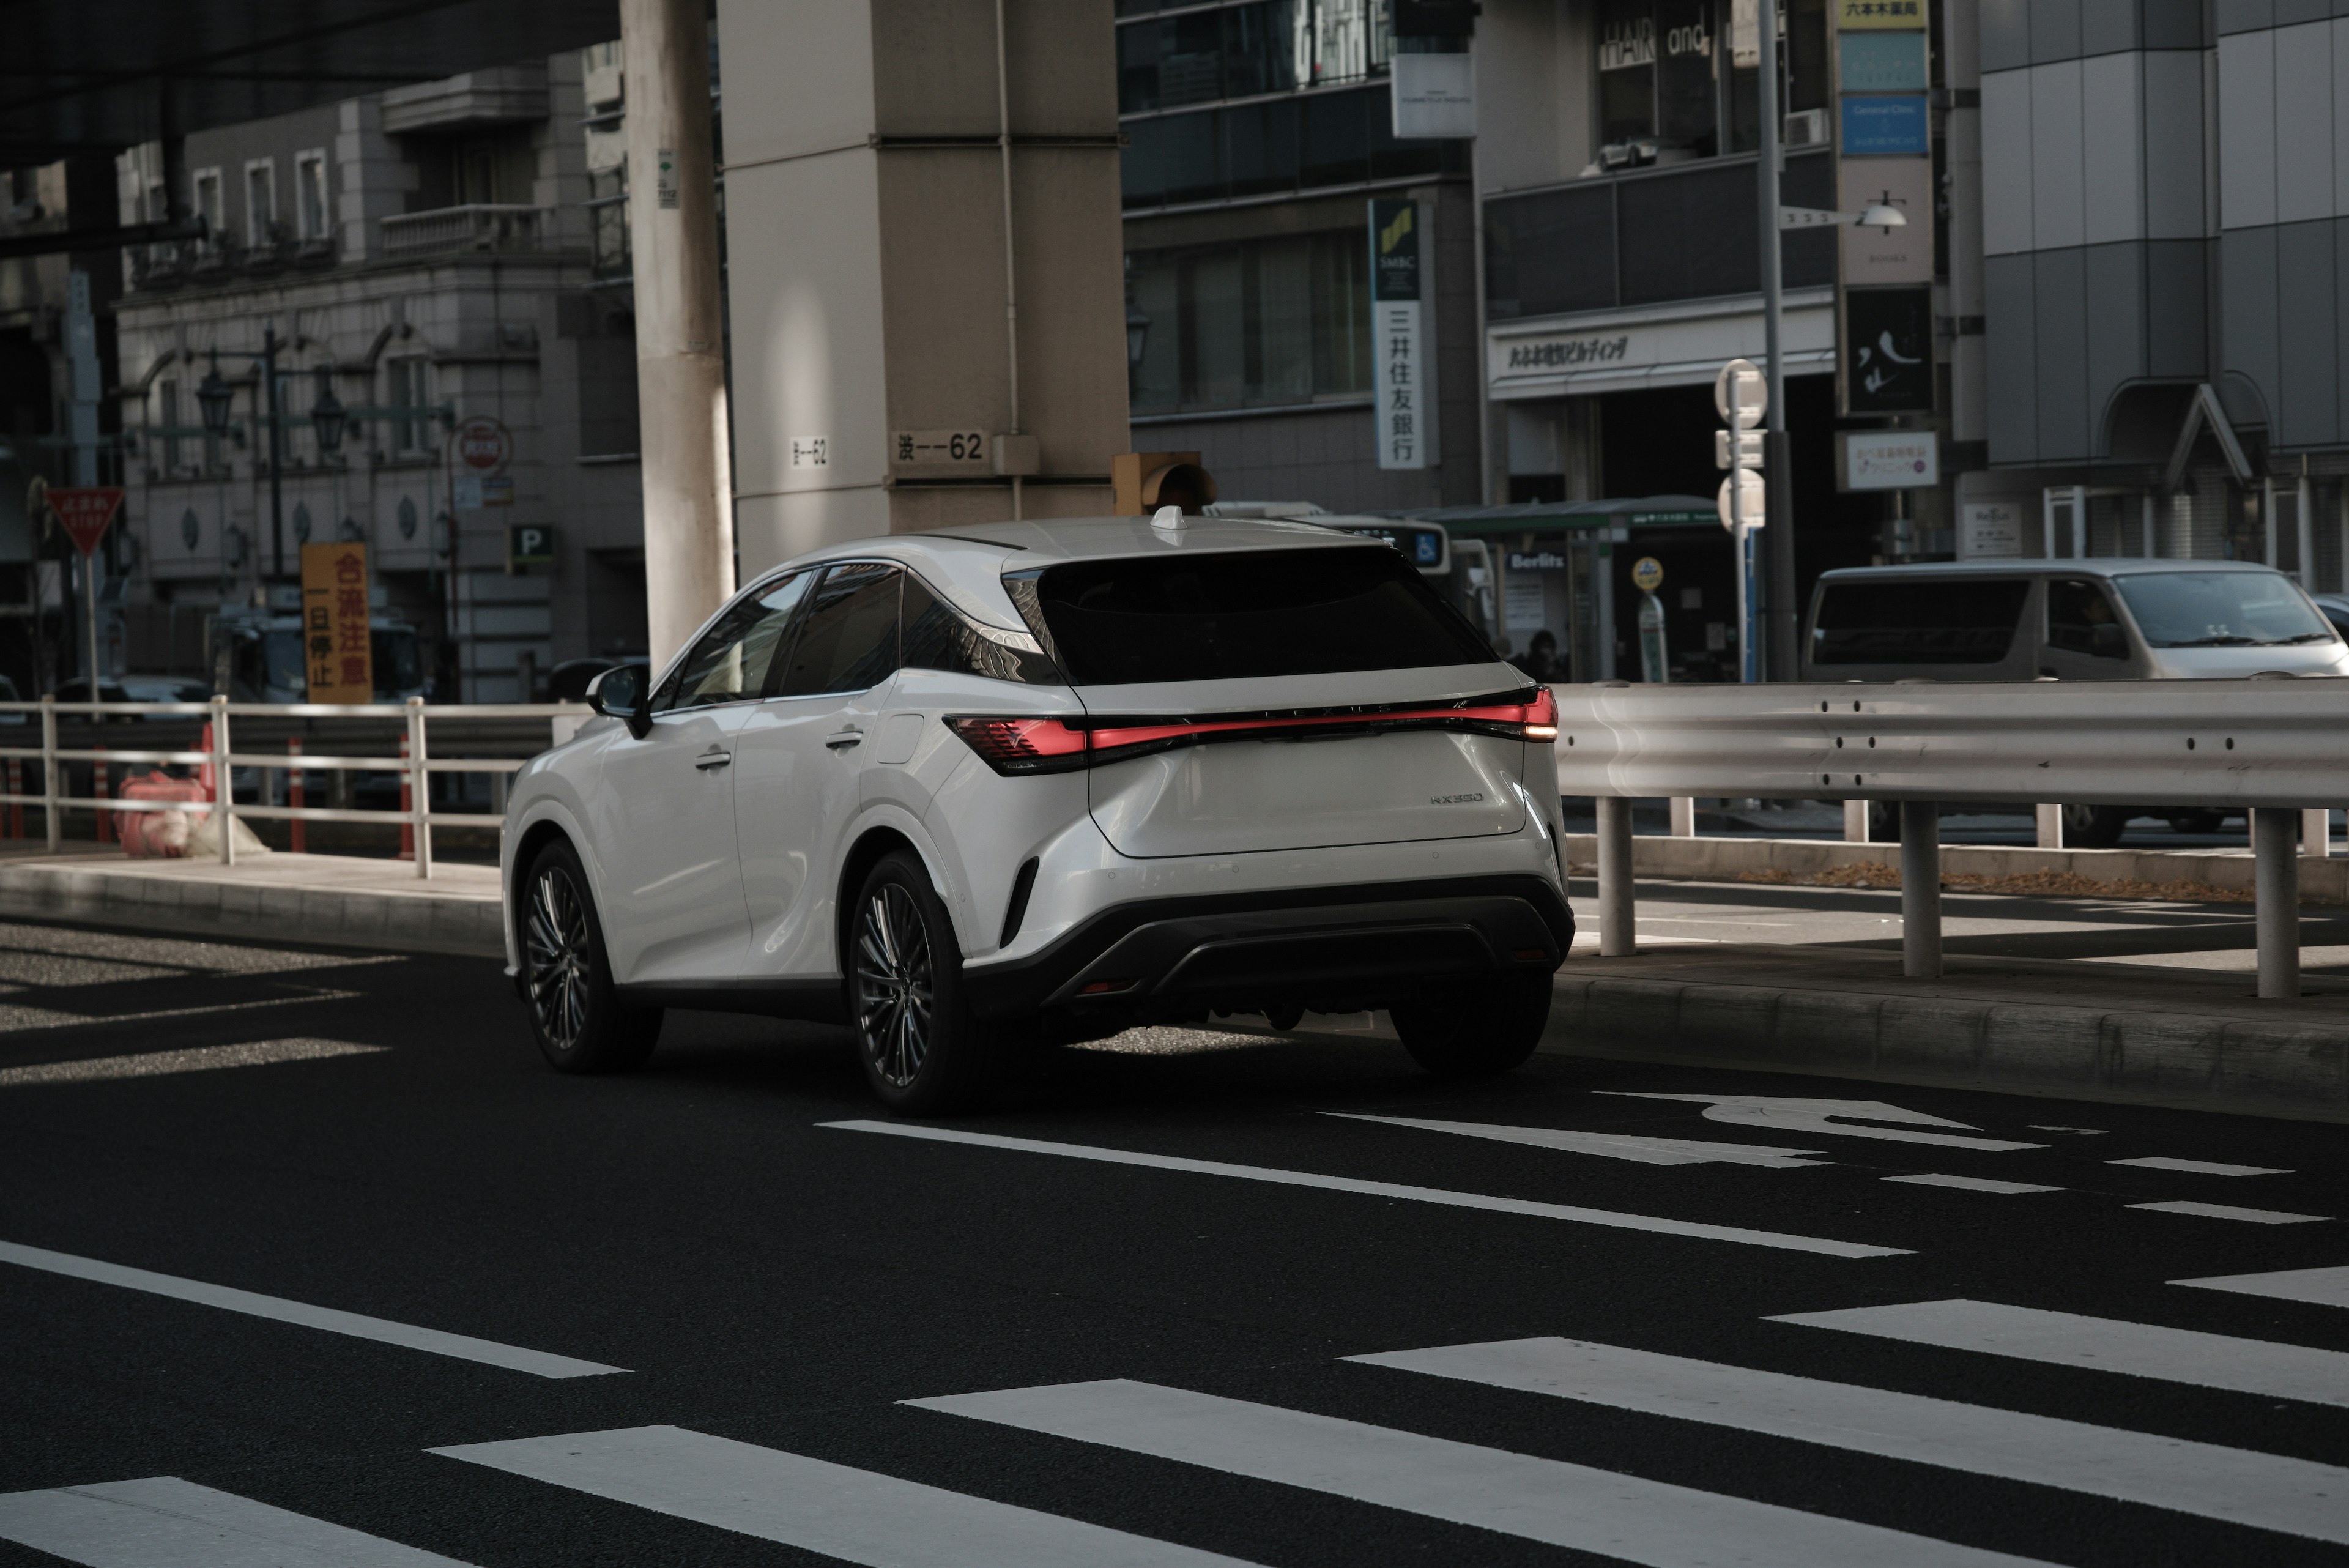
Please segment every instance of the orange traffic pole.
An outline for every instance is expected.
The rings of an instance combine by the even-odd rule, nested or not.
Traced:
[[[415,858],[415,839],[412,815],[413,803],[411,769],[402,766],[399,805],[403,818],[398,859],[411,861]],[[404,764],[410,755],[409,741],[404,734],[400,741],[399,753]]]
[[[297,810],[305,806],[305,773],[297,766],[289,770],[288,805]],[[305,853],[305,822],[297,816],[289,821],[291,853]],[[302,741],[297,737],[287,739],[288,755],[298,759],[303,750]]]

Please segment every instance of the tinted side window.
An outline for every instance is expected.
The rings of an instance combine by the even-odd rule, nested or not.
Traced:
[[[1992,664],[2002,659],[2010,649],[2029,590],[2027,579],[1953,580],[1855,581],[1829,585],[1823,594],[1812,634],[1812,659],[1818,664]]]
[[[790,626],[793,611],[813,580],[814,573],[802,571],[735,602],[698,642],[654,701],[655,711],[756,699],[765,691],[777,651]]]
[[[1309,549],[1085,560],[1043,569],[1033,598],[1044,625],[1035,628],[1071,681],[1081,685],[1241,679],[1490,663],[1494,656],[1469,625],[1392,548]],[[1025,612],[1029,600],[1007,576],[1007,587]]]
[[[872,564],[852,564],[829,567],[812,596],[776,695],[792,696],[864,691],[878,684],[899,668],[898,644],[900,574],[895,567]]]
[[[905,578],[902,601],[904,667],[911,669],[931,670],[1026,683],[1058,684],[1061,676],[1044,656],[992,639],[934,594],[917,578],[908,574]]]
[[[2127,639],[2116,610],[2103,587],[2092,580],[2066,579],[2049,582],[2047,598],[2047,642],[2050,647],[2094,657],[2125,659],[2128,652]]]

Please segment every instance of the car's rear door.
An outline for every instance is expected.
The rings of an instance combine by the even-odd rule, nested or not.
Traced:
[[[1525,825],[1523,701],[1532,683],[1500,662],[1392,548],[1371,545],[1146,556],[1070,563],[1037,573],[1032,597],[1084,704],[1095,763],[1089,772],[1091,814],[1111,844],[1128,857],[1164,857],[1452,839],[1516,832]]]

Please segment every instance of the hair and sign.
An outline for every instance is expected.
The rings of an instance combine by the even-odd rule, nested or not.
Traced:
[[[1379,467],[1383,470],[1423,470],[1438,462],[1431,325],[1424,317],[1423,302],[1427,294],[1426,252],[1421,244],[1419,203],[1410,199],[1381,199],[1369,202],[1371,285],[1372,354]]]

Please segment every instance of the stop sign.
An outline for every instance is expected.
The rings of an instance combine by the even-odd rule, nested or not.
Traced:
[[[483,476],[502,472],[512,456],[512,437],[502,421],[487,416],[469,417],[457,427],[454,436],[456,459],[463,470],[470,474]]]

